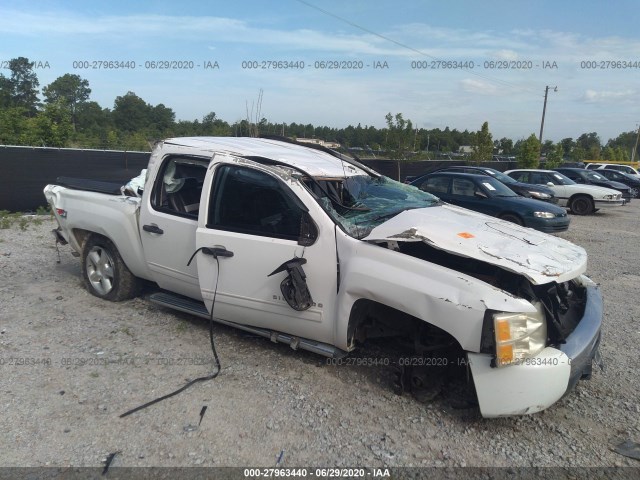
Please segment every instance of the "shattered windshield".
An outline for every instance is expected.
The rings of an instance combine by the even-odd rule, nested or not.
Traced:
[[[318,197],[321,205],[334,220],[341,225],[348,234],[358,239],[363,238],[369,234],[373,228],[405,210],[428,207],[439,204],[438,198],[413,186],[401,183],[384,176],[376,177],[365,175],[356,175],[344,178],[332,179],[325,179],[317,178],[307,184]]]

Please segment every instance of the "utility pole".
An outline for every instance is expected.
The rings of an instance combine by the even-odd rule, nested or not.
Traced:
[[[638,141],[640,137],[640,126],[639,124],[635,145],[632,151],[631,160],[631,162],[634,162],[635,156],[638,146]]]
[[[549,89],[552,87],[546,86],[545,90],[544,103],[542,117],[540,130],[539,139],[540,144],[542,147],[542,140],[544,124],[545,117],[546,111],[547,100]],[[557,85],[555,88],[554,86],[554,92],[558,91]]]

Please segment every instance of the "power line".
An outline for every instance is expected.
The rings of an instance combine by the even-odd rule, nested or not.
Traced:
[[[433,60],[442,61],[440,58],[434,56],[391,38],[381,34],[338,15],[324,9],[304,0],[295,0],[297,1],[328,16],[332,17],[353,27],[380,38],[384,40],[423,56],[430,58]],[[470,74],[486,80],[514,88],[534,92],[534,90],[530,88],[515,84],[489,76],[484,75],[473,71],[467,68],[460,68]]]

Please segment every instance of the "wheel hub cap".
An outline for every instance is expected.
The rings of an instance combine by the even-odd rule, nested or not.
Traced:
[[[99,294],[104,295],[108,294],[113,289],[114,277],[114,261],[106,250],[98,246],[94,246],[87,255],[86,270],[88,278],[92,286]]]

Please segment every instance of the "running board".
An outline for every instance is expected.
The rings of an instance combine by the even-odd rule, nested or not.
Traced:
[[[288,334],[282,333],[261,328],[248,326],[220,319],[214,317],[213,320],[218,323],[233,327],[269,339],[275,343],[283,343],[288,344],[293,350],[302,349],[331,358],[341,358],[349,353],[334,346],[324,343],[302,338],[292,336]],[[210,319],[210,315],[204,303],[189,298],[165,292],[151,294],[148,299],[153,303],[168,308],[195,315],[206,319]]]

